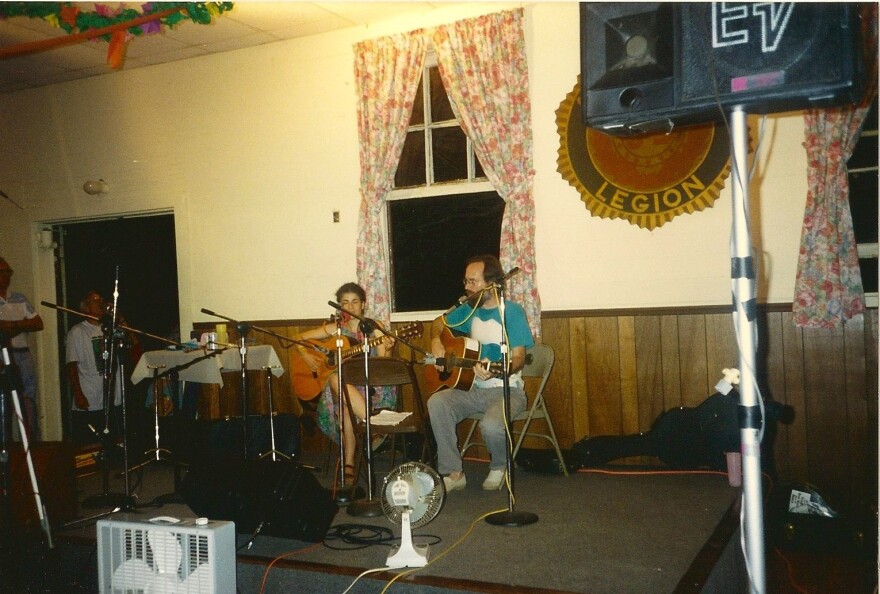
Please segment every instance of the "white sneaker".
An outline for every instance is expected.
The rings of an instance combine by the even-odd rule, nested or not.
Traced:
[[[447,493],[457,490],[463,490],[466,486],[466,478],[463,473],[459,479],[453,479],[448,476],[444,476],[443,479],[444,485]]]
[[[506,470],[490,470],[482,485],[483,490],[499,490],[504,481],[505,474]]]

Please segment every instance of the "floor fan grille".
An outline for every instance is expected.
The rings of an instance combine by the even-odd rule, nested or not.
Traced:
[[[155,518],[151,520],[138,519],[122,513],[118,519],[101,520],[97,524],[99,586],[100,594],[214,594],[235,593],[236,584],[235,563],[235,530],[233,522],[211,521],[201,524],[193,519]]]

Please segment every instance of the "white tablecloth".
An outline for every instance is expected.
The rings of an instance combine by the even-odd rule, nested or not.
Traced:
[[[223,385],[222,372],[241,371],[241,356],[238,348],[228,348],[218,353],[191,365],[179,371],[179,380]],[[131,381],[137,383],[144,379],[153,377],[154,368],[158,367],[157,371],[159,375],[167,372],[173,367],[183,365],[217,352],[200,349],[188,352],[183,351],[161,350],[145,352],[141,357],[132,374]],[[246,365],[248,370],[260,370],[266,367],[272,367],[272,373],[276,378],[283,374],[284,370],[272,345],[255,345],[246,347]]]

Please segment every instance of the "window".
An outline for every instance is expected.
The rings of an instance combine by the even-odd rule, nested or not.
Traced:
[[[877,117],[878,101],[876,95],[863,125],[861,135],[847,164],[850,193],[849,197],[856,241],[858,246],[860,268],[865,294],[866,304],[870,307],[878,307],[878,121]]]
[[[460,279],[466,258],[479,253],[491,253],[498,256],[504,202],[487,179],[470,141],[455,116],[435,62],[429,57],[421,78],[399,165],[395,175],[394,186],[387,199],[387,227],[393,312],[398,313],[447,309],[462,293]]]

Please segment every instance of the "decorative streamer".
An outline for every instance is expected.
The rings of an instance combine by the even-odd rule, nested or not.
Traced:
[[[146,3],[141,6],[143,13],[123,6],[114,10],[103,4],[95,4],[95,12],[82,11],[75,2],[0,2],[0,18],[22,17],[39,18],[56,28],[66,31],[70,35],[0,48],[0,59],[23,56],[98,38],[108,41],[108,65],[116,70],[122,66],[128,41],[135,36],[161,32],[163,25],[173,27],[188,18],[198,24],[210,24],[215,17],[233,8],[233,2],[193,3]]]

